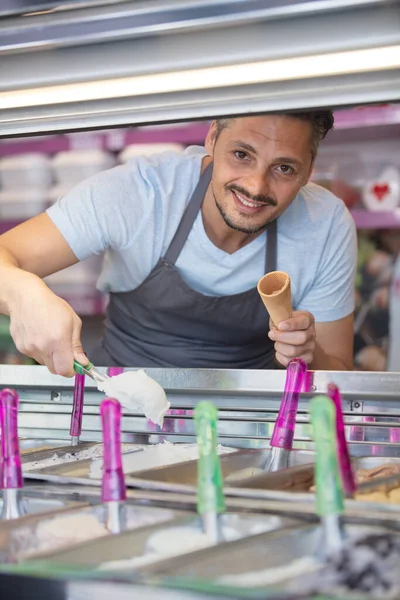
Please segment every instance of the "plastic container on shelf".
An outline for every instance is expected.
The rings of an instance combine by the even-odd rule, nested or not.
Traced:
[[[52,291],[71,304],[75,311],[81,314],[97,314],[104,312],[104,297],[97,291],[96,286],[97,280],[100,273],[102,261],[101,257],[95,256],[56,273],[45,278],[45,281]]]
[[[5,220],[25,220],[37,215],[44,211],[48,207],[47,193],[46,189],[30,188],[23,190],[8,190],[0,192],[0,219]]]
[[[349,209],[361,204],[362,199],[362,192],[365,181],[365,166],[361,160],[354,154],[324,152],[321,148],[321,153],[318,155],[312,176],[312,181],[326,188],[342,200]]]
[[[175,152],[181,152],[184,150],[184,146],[180,144],[176,143],[171,143],[161,144],[156,143],[152,144],[133,144],[128,146],[123,150],[119,154],[119,160],[121,163],[125,163],[137,156],[150,156],[152,155],[170,151]]]
[[[53,158],[52,163],[54,174],[57,182],[62,185],[70,187],[79,182],[97,173],[115,166],[117,162],[114,155],[106,151],[100,150],[72,150],[67,152],[60,152]]]
[[[2,158],[0,161],[0,185],[3,190],[16,190],[34,188],[40,188],[45,189],[51,185],[53,177],[51,164],[51,160],[46,154],[38,153],[29,153]]]
[[[101,270],[102,261],[102,257],[98,256],[93,256],[72,266],[51,275],[45,278],[46,283],[52,288],[56,286],[62,287],[66,286],[73,287],[79,287],[91,289],[95,286]]]

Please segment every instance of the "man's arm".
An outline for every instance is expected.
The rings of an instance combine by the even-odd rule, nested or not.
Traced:
[[[40,278],[75,264],[78,260],[57,228],[46,214],[41,214],[0,236],[0,312],[10,316],[10,332],[18,350],[42,364],[46,364],[52,372],[68,376],[73,374],[73,362],[74,358],[85,364],[87,360],[83,352],[80,341],[81,321],[69,305],[53,293]]]
[[[0,270],[4,263],[34,274],[42,278],[74,264],[79,261],[56,226],[45,212],[23,223],[0,236]]]
[[[322,323],[316,323],[315,327],[316,331],[316,341],[313,359],[309,368],[316,370],[353,370],[354,366],[353,359],[354,335],[354,315],[350,315],[337,321]]]

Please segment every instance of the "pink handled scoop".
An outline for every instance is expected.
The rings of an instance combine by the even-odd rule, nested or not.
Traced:
[[[294,358],[289,363],[287,367],[284,393],[281,402],[280,408],[270,441],[271,453],[263,468],[268,471],[277,471],[288,467],[289,459],[289,454],[292,449],[298,404],[301,392],[302,392],[307,371],[307,364],[301,358]]]
[[[71,417],[70,431],[71,441],[71,445],[75,446],[79,444],[79,439],[81,434],[84,402],[84,398],[85,374],[75,374],[75,380],[73,398],[73,407]]]
[[[102,401],[100,408],[102,423],[103,445],[103,465],[102,488],[102,502],[107,504],[107,527],[111,533],[119,533],[123,528],[123,503],[126,499],[126,490],[125,481],[122,464],[121,443],[121,405],[116,399],[108,398]]]
[[[22,502],[20,491],[24,486],[19,448],[18,433],[18,409],[19,401],[18,396],[15,390],[5,389],[0,394],[0,411],[1,445],[0,486],[3,491],[4,502],[3,506],[2,515],[2,519],[12,519],[20,517],[25,511]]]
[[[356,490],[356,486],[350,458],[348,448],[347,442],[345,437],[344,422],[341,404],[341,397],[340,392],[337,386],[333,384],[329,384],[328,387],[327,394],[334,403],[336,411],[336,426],[337,448],[339,467],[344,492],[346,496],[351,497],[353,496]]]

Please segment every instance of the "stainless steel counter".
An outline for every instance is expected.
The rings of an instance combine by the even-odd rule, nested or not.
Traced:
[[[258,448],[267,445],[277,414],[284,384],[285,371],[167,369],[146,369],[147,373],[164,387],[175,414],[167,415],[163,430],[150,425],[142,415],[125,412],[122,424],[124,442],[158,442],[164,439],[176,442],[194,441],[194,428],[192,410],[198,401],[205,398],[214,402],[219,409],[219,441],[227,445]],[[400,456],[400,373],[334,372],[314,372],[312,383],[313,393],[324,393],[329,382],[335,383],[341,388],[346,424],[346,432],[352,455]],[[20,395],[20,437],[27,439],[54,439],[69,441],[69,428],[74,381],[50,374],[45,367],[0,366],[0,387],[14,387]],[[82,440],[101,440],[101,431],[98,407],[102,397],[91,380],[87,380],[86,385]],[[312,448],[307,407],[312,394],[302,394],[297,417],[294,446],[303,449]]]

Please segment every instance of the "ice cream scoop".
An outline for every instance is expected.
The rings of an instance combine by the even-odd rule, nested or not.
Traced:
[[[341,402],[341,398],[339,390],[337,386],[329,383],[327,393],[335,405],[336,417],[336,426],[337,446],[338,458],[340,469],[341,478],[345,495],[349,497],[353,497],[356,487],[352,467],[349,454],[347,442],[345,437],[344,424]]]
[[[74,368],[77,373],[86,374],[94,380],[99,390],[103,392],[110,398],[115,398],[127,409],[133,411],[139,411],[144,413],[146,417],[161,427],[163,423],[164,417],[170,406],[162,387],[142,370],[134,371],[127,371],[114,376],[110,377],[101,373],[90,363],[84,366],[74,360]]]
[[[73,407],[71,417],[70,431],[71,441],[71,445],[75,446],[79,443],[79,439],[81,434],[83,413],[84,395],[85,375],[77,373],[75,377],[73,400]]]
[[[24,488],[18,437],[18,409],[19,399],[15,390],[5,389],[0,394],[0,419],[1,441],[0,480],[0,487],[3,491],[3,502],[2,519],[14,519],[19,517],[26,512],[22,501],[20,489]]]
[[[203,529],[212,543],[216,543],[222,539],[221,525],[218,516],[225,511],[225,500],[223,490],[223,481],[220,462],[217,450],[217,409],[210,401],[200,401],[195,408],[195,422],[197,442],[199,451],[198,470],[197,504],[198,512],[203,520]]]
[[[327,396],[319,395],[312,399],[310,408],[312,428],[316,454],[315,471],[316,499],[317,503],[316,510],[321,519],[322,533],[321,556],[327,558],[342,549],[344,537],[341,516],[344,510],[343,493],[340,481],[336,442],[336,420],[335,407],[331,399]]]
[[[119,533],[124,528],[125,522],[125,517],[123,503],[126,499],[126,491],[125,480],[122,465],[121,440],[121,405],[116,399],[108,398],[101,403],[100,410],[102,422],[103,445],[104,447],[103,456],[102,501],[106,504],[107,512],[107,529],[112,533]]]
[[[289,454],[292,448],[299,399],[307,372],[307,364],[301,358],[295,358],[289,362],[286,373],[286,377],[284,393],[281,402],[279,413],[275,423],[270,443],[271,451],[263,468],[268,471],[277,471],[288,467],[289,459]]]

